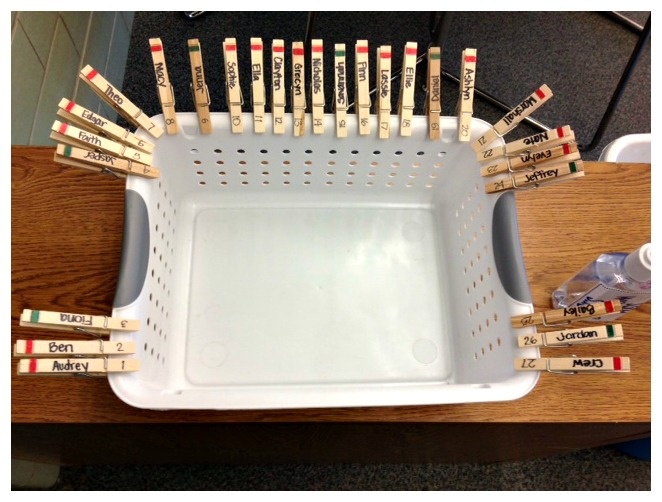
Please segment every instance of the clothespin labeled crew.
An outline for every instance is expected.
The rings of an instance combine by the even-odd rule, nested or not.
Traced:
[[[157,168],[100,152],[82,148],[75,147],[67,144],[58,144],[54,156],[54,161],[66,165],[83,168],[97,172],[104,173],[111,173],[117,177],[123,178],[129,175],[135,175],[147,178],[158,178],[161,172]]]
[[[377,48],[377,88],[376,111],[378,119],[379,139],[388,139],[390,135],[391,96],[391,46],[385,45]]]
[[[412,123],[414,108],[414,98],[416,70],[417,46],[417,42],[407,42],[404,52],[403,65],[398,106],[400,118],[400,136],[411,136],[412,130]]]
[[[264,75],[263,43],[261,38],[253,37],[250,39],[251,57],[251,94],[253,113],[254,133],[265,133],[265,119],[266,89]]]
[[[542,332],[530,335],[520,335],[518,338],[518,345],[520,348],[533,347],[565,347],[575,345],[582,345],[602,342],[623,341],[624,338],[622,324],[614,324],[612,325],[592,326],[577,328],[571,328],[554,331]]]
[[[285,104],[285,47],[283,39],[275,39],[272,43],[272,63],[271,67],[272,73],[272,96],[271,105],[273,120],[273,134],[284,134],[285,130],[284,126]]]
[[[164,132],[162,128],[156,124],[140,109],[115,87],[112,85],[90,65],[86,65],[79,73],[79,78],[89,85],[94,92],[107,104],[116,110],[123,118],[136,127],[141,127],[154,137],[159,138]]]
[[[334,45],[334,109],[336,121],[336,135],[339,139],[347,137],[347,113],[348,107],[347,84],[346,61],[346,48],[345,44],[339,43]]]
[[[198,119],[200,134],[210,134],[212,131],[212,125],[210,111],[210,97],[205,78],[202,56],[201,47],[198,39],[191,39],[187,40],[192,79],[191,88],[194,103]]]
[[[294,136],[303,136],[305,132],[305,112],[306,106],[305,83],[305,51],[303,42],[293,42],[292,47],[292,100],[293,130]]]
[[[314,134],[324,134],[324,113],[325,99],[324,95],[323,46],[323,41],[319,39],[313,39],[311,42],[311,89],[312,111],[312,129]]]
[[[468,142],[471,134],[471,125],[473,113],[473,103],[476,72],[477,49],[467,48],[462,52],[462,56],[460,78],[460,91],[457,105],[458,125],[458,140],[461,142]]]
[[[608,314],[621,312],[622,308],[622,303],[616,299],[603,302],[597,302],[575,306],[516,316],[511,317],[511,324],[513,328],[518,328],[534,326],[554,326],[562,324],[567,324],[577,320],[584,320]]]
[[[428,122],[429,138],[433,140],[441,138],[441,126],[440,122],[441,108],[441,51],[440,47],[429,47],[427,57],[428,61],[427,70],[427,98],[425,102],[425,113],[428,117]]]
[[[355,104],[358,126],[359,135],[366,135],[370,134],[370,123],[369,119],[371,104],[369,82],[369,61],[368,40],[358,40],[355,45]]]
[[[111,330],[122,331],[136,331],[140,329],[140,322],[137,320],[97,315],[70,313],[28,309],[24,309],[20,317],[19,322],[19,326],[69,331],[78,331],[98,335],[110,334]]]
[[[625,373],[630,372],[630,359],[627,357],[611,357],[566,357],[544,358],[516,358],[514,361],[514,369],[517,371],[542,371],[563,374],[594,373]]]
[[[165,59],[163,45],[160,38],[151,38],[149,41],[156,81],[158,95],[164,117],[164,121],[166,126],[166,133],[170,135],[177,134],[178,130],[177,119],[175,108],[175,99],[173,86],[170,81]]]
[[[225,65],[226,98],[231,122],[231,129],[233,133],[243,133],[242,112],[243,97],[240,88],[239,75],[239,71],[236,38],[226,38],[223,43],[223,50]]]
[[[552,130],[539,133],[514,141],[477,152],[477,158],[479,162],[491,161],[499,157],[505,156],[506,157],[518,155],[523,152],[532,152],[547,148],[551,148],[562,144],[575,142],[575,135],[569,125],[566,125]]]
[[[556,182],[567,181],[585,176],[584,168],[581,160],[565,163],[555,163],[543,164],[534,170],[503,177],[496,181],[485,184],[485,193],[494,193],[511,189],[515,189],[536,188],[542,185],[549,185]]]
[[[490,176],[510,172],[520,171],[526,169],[542,167],[549,164],[552,161],[556,163],[563,162],[570,162],[580,160],[581,156],[579,152],[576,144],[566,144],[533,151],[525,151],[516,156],[505,157],[503,160],[481,167],[481,176]]]

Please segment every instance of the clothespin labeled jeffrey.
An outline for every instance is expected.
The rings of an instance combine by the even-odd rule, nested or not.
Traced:
[[[89,85],[94,92],[105,102],[119,113],[123,118],[136,127],[141,127],[154,137],[159,138],[164,132],[162,128],[156,124],[141,110],[116,88],[112,85],[90,65],[86,65],[79,73],[79,78]]]
[[[520,348],[533,347],[562,347],[587,344],[610,341],[620,341],[624,340],[622,324],[614,324],[612,325],[593,326],[587,327],[562,329],[562,330],[542,332],[530,335],[522,335],[518,336],[518,345]]]
[[[272,43],[272,96],[271,105],[273,120],[273,134],[284,134],[285,96],[285,47],[283,39],[275,39]]]
[[[376,111],[378,118],[379,139],[388,139],[390,135],[391,96],[391,46],[385,45],[377,48],[377,88]]]
[[[201,49],[201,47],[198,39],[191,39],[187,40],[192,78],[191,89],[198,120],[201,134],[210,134],[212,131],[212,127],[210,111],[210,97],[205,78]]]
[[[425,104],[425,112],[428,117],[428,122],[429,138],[433,140],[441,138],[441,126],[440,122],[441,108],[441,51],[440,47],[429,47],[427,56],[428,60],[427,71],[427,98]]]
[[[265,119],[266,89],[264,75],[263,43],[261,38],[253,37],[250,39],[251,57],[251,95],[253,111],[254,133],[265,133]]]
[[[517,371],[543,371],[562,374],[593,373],[597,372],[602,373],[625,373],[630,372],[630,359],[627,357],[611,357],[565,357],[543,358],[516,358],[514,361],[514,369]]]
[[[515,316],[511,317],[511,324],[513,328],[520,328],[534,326],[554,326],[571,323],[577,320],[584,320],[608,314],[621,312],[622,308],[622,303],[616,299],[603,302],[596,302],[583,305],[549,310],[542,312]]]
[[[155,75],[156,79],[157,91],[163,114],[166,127],[166,133],[170,135],[178,133],[177,118],[175,108],[175,101],[174,90],[169,78],[162,42],[160,38],[151,38],[149,41]]]
[[[565,143],[561,145],[555,146],[548,148],[522,152],[519,155],[506,157],[499,161],[481,167],[481,176],[489,176],[528,169],[541,167],[553,161],[554,163],[576,161],[582,159],[576,144]]]
[[[243,97],[240,88],[238,60],[236,38],[226,38],[223,43],[223,50],[225,65],[226,96],[231,122],[231,129],[233,133],[243,133],[242,113]]]
[[[313,39],[311,42],[311,87],[312,109],[312,129],[314,134],[323,134],[324,130],[324,108],[325,104],[324,91],[323,50],[323,41],[319,39]]]
[[[128,175],[135,175],[148,178],[158,178],[161,172],[157,168],[107,154],[83,148],[79,148],[66,144],[58,144],[54,156],[54,161],[66,165],[83,168],[102,173],[111,173],[116,176],[124,178]]]
[[[369,63],[368,40],[358,40],[355,45],[355,107],[358,125],[358,130],[360,135],[366,135],[370,134],[370,123],[369,119],[371,104],[369,82]]]
[[[460,80],[460,91],[457,105],[458,125],[458,140],[461,142],[469,142],[471,131],[471,124],[473,113],[473,102],[476,73],[477,49],[467,48],[462,53]]]
[[[303,136],[305,133],[305,111],[306,107],[305,84],[305,51],[303,42],[293,42],[292,47],[292,103],[293,125],[293,132],[294,136]]]
[[[92,315],[28,309],[24,309],[19,320],[19,325],[26,327],[34,327],[48,329],[68,331],[77,331],[97,335],[103,335],[110,334],[111,330],[122,331],[136,331],[140,329],[140,324],[139,320],[127,319],[98,315]]]
[[[566,125],[552,130],[539,133],[514,141],[502,145],[491,147],[476,153],[479,162],[491,161],[502,156],[509,157],[518,155],[524,152],[533,152],[547,148],[551,148],[563,144],[570,144],[575,143],[575,135],[569,125]]]
[[[400,136],[411,136],[412,130],[412,123],[414,108],[414,99],[417,53],[417,42],[407,42],[404,52],[403,65],[398,106],[400,119]]]
[[[522,189],[537,188],[542,185],[549,185],[556,182],[566,181],[584,176],[585,174],[582,160],[560,163],[551,162],[533,170],[511,175],[503,176],[496,181],[485,184],[485,193],[494,193],[512,189]]]
[[[343,138],[347,137],[347,114],[348,104],[346,76],[346,48],[345,44],[339,43],[334,45],[334,109],[336,120],[336,137]]]

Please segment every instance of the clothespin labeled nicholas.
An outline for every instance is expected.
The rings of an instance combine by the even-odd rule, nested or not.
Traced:
[[[312,110],[312,128],[314,134],[324,134],[324,108],[325,104],[324,89],[324,66],[323,41],[319,39],[313,39],[311,43],[311,88]]]
[[[239,71],[236,38],[226,38],[223,43],[223,50],[225,65],[226,98],[230,117],[232,132],[237,134],[243,132],[242,114],[243,97],[241,91],[239,79]]]

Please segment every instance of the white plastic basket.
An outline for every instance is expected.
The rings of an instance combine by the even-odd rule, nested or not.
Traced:
[[[160,179],[127,178],[123,255],[113,315],[141,319],[141,330],[132,334],[112,333],[113,340],[136,339],[142,368],[138,373],[109,375],[113,391],[134,407],[160,409],[245,409],[437,404],[519,399],[536,385],[537,372],[515,372],[514,357],[538,357],[538,349],[519,349],[509,317],[533,311],[520,248],[513,193],[487,196],[471,144],[457,142],[457,118],[442,117],[442,140],[429,140],[426,117],[414,117],[412,137],[399,137],[397,117],[393,116],[391,139],[359,135],[351,115],[348,138],[337,139],[332,114],[325,117],[326,134],[293,137],[290,114],[286,116],[286,134],[252,134],[252,116],[244,113],[244,134],[231,134],[228,113],[212,113],[213,134],[199,135],[195,113],[179,113],[180,134],[158,139],[153,164],[161,170]],[[490,125],[474,118],[472,132],[475,139],[484,133]],[[163,124],[160,114],[153,121]]]

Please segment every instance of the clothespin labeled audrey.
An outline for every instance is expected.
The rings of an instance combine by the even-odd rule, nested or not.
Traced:
[[[339,43],[334,45],[334,109],[336,120],[336,137],[343,138],[347,137],[347,113],[348,107],[347,84],[346,55],[345,44]]]
[[[169,78],[162,41],[160,38],[150,38],[149,41],[155,75],[156,79],[157,91],[163,114],[166,127],[166,133],[170,135],[177,134],[178,130],[177,119],[175,108],[175,99],[174,90]]]
[[[225,75],[226,97],[231,123],[231,131],[237,134],[243,132],[242,113],[243,97],[241,91],[239,77],[239,71],[236,38],[226,38],[223,43],[223,50],[225,65]]]
[[[358,40],[355,45],[355,104],[358,126],[359,135],[366,135],[370,134],[370,123],[369,119],[371,104],[369,82],[370,82],[368,40]]]
[[[200,43],[198,39],[191,39],[187,40],[192,80],[190,85],[199,125],[200,134],[210,134],[212,131],[212,125],[210,111],[210,96],[206,82]]]
[[[411,136],[412,132],[412,123],[414,108],[414,101],[417,53],[417,42],[407,42],[404,51],[400,90],[398,105],[400,120],[400,136]]]
[[[473,103],[476,74],[477,50],[472,48],[467,48],[462,53],[460,80],[460,89],[457,106],[458,124],[458,140],[461,142],[469,142],[471,133],[471,125],[473,113]]]
[[[324,134],[324,108],[325,104],[324,89],[324,66],[323,41],[319,39],[313,39],[311,42],[311,66],[310,70],[311,76],[312,123],[312,129],[314,134]]]
[[[251,95],[253,111],[253,115],[254,133],[265,133],[265,116],[266,94],[266,89],[264,77],[264,68],[263,45],[261,38],[253,37],[250,39],[251,57]]]
[[[272,62],[271,66],[272,74],[272,96],[271,105],[273,120],[273,134],[284,134],[285,130],[284,126],[285,104],[285,47],[283,39],[276,39],[272,41]]]
[[[441,110],[441,51],[440,47],[429,47],[427,57],[427,98],[425,104],[425,112],[428,117],[428,123],[429,139],[434,140],[441,138],[441,126],[440,122]]]
[[[379,139],[388,139],[390,135],[391,94],[391,46],[385,45],[377,48],[377,87],[376,112],[378,119]]]

